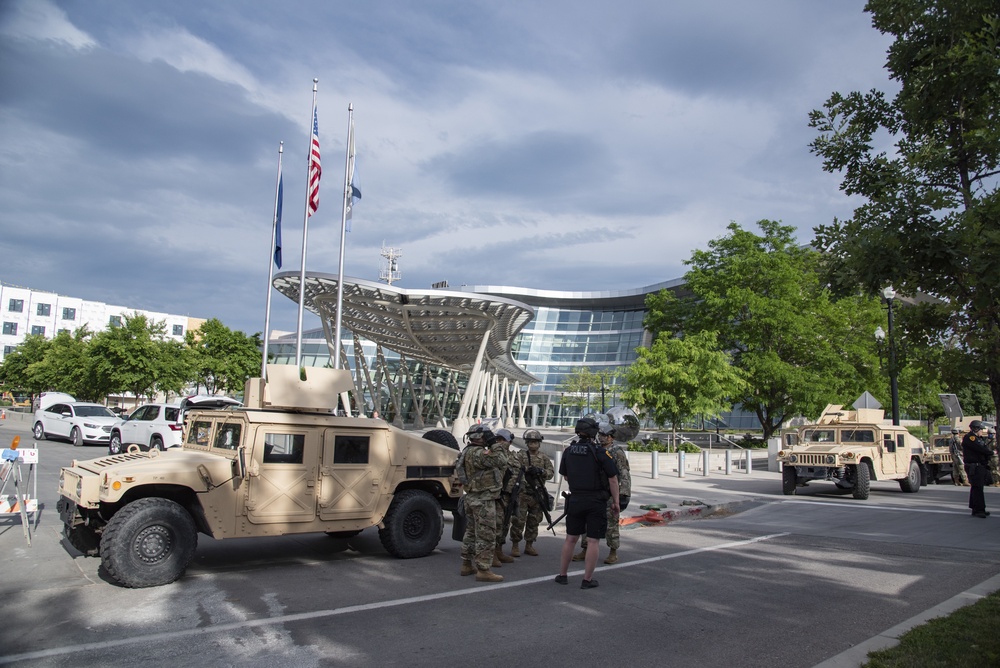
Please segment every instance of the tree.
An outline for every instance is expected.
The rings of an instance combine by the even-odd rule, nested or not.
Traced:
[[[796,415],[817,415],[826,404],[838,400],[849,404],[870,384],[886,385],[881,380],[872,334],[885,317],[877,300],[856,295],[835,303],[819,279],[819,254],[794,242],[792,227],[762,219],[760,236],[730,223],[728,235],[710,242],[708,251],[696,251],[686,263],[692,267],[684,276],[689,295],[681,298],[665,290],[647,297],[646,327],[656,336],[661,332],[682,333],[685,337],[702,332],[715,332],[721,349],[731,354],[733,365],[740,370],[747,384],[730,395],[734,401],[757,415],[766,439],[786,420]]]
[[[138,403],[140,397],[150,396],[154,390],[160,365],[161,344],[165,336],[165,322],[150,322],[143,314],[135,313],[130,316],[124,316],[122,325],[104,330],[94,335],[90,348],[94,378],[101,396],[116,392],[131,392]]]
[[[627,388],[623,396],[625,400],[639,407],[659,424],[671,423],[675,443],[678,424],[695,415],[717,416],[732,405],[730,397],[743,393],[746,384],[741,371],[731,366],[729,355],[719,349],[716,332],[702,331],[679,338],[665,332],[660,333],[649,349],[639,349],[637,361],[626,371]]]
[[[621,375],[621,369],[617,367],[595,371],[588,367],[579,367],[570,374],[564,377],[563,381],[557,386],[556,391],[561,393],[560,404],[575,408],[582,412],[585,407],[593,413],[601,404],[602,387],[606,393],[608,389],[617,387],[617,382]],[[605,409],[611,407],[606,396],[603,404]]]
[[[6,355],[3,363],[0,367],[0,380],[7,388],[25,391],[29,394],[32,400],[43,391],[60,388],[49,384],[50,380],[38,373],[38,369],[36,365],[44,359],[50,344],[42,335],[28,335],[23,342],[12,351]]]
[[[876,30],[896,37],[888,52],[886,68],[900,90],[891,100],[882,91],[833,93],[821,109],[811,112],[810,125],[820,133],[810,147],[822,158],[825,171],[843,174],[842,191],[865,200],[850,219],[816,227],[815,245],[827,254],[830,281],[836,290],[851,292],[859,285],[871,294],[890,283],[902,294],[928,296],[932,299],[916,307],[925,338],[949,349],[950,373],[957,383],[984,383],[989,387],[995,412],[1000,406],[1000,155],[1000,10],[995,0],[870,0],[866,6]]]
[[[99,393],[90,374],[92,367],[89,351],[89,344],[92,334],[84,325],[72,334],[61,330],[48,345],[43,359],[35,363],[32,368],[44,386],[51,388],[59,388],[82,401],[97,401],[103,399],[103,395]]]
[[[242,392],[248,379],[259,374],[262,344],[260,332],[248,337],[244,332],[231,330],[216,318],[205,321],[197,330],[187,332],[186,341],[193,354],[191,360],[196,380],[205,386],[208,393],[213,394],[219,391],[230,392]]]

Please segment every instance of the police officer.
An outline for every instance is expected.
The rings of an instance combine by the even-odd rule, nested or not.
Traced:
[[[615,425],[603,421],[599,426],[597,441],[599,446],[611,453],[618,468],[619,496],[621,511],[627,507],[630,496],[630,466],[624,449],[615,444]],[[610,498],[607,505],[607,514],[608,526],[606,534],[606,541],[610,551],[608,556],[604,561],[605,565],[617,563],[618,559],[617,551],[620,547],[620,528],[617,514],[613,514]],[[573,557],[573,561],[585,561],[588,546],[584,543],[580,552]]]
[[[965,472],[964,463],[962,452],[960,433],[959,429],[953,427],[952,432],[952,436],[949,442],[949,448],[952,458],[952,481],[954,485],[969,486],[969,481]]]
[[[526,448],[515,453],[511,458],[517,467],[524,471],[523,486],[519,497],[517,514],[512,519],[510,537],[512,542],[511,557],[520,557],[519,543],[523,536],[525,542],[524,554],[534,556],[539,555],[533,544],[537,538],[539,525],[543,516],[541,501],[548,499],[548,493],[544,483],[554,477],[554,467],[551,459],[540,451],[543,438],[538,430],[527,430],[523,436]]]
[[[984,485],[992,483],[992,476],[989,467],[989,461],[992,451],[986,446],[985,439],[987,428],[981,420],[973,420],[970,424],[970,430],[963,438],[962,447],[966,473],[970,482],[970,491],[969,506],[974,517],[985,518],[990,514],[986,509],[985,504]]]
[[[496,543],[497,524],[496,509],[502,487],[503,473],[507,466],[507,450],[502,445],[498,446],[496,437],[491,430],[482,425],[474,425],[465,436],[468,444],[459,457],[459,464],[464,470],[466,495],[462,498],[468,520],[461,550],[462,563],[460,572],[462,576],[475,574],[478,582],[501,582],[503,577],[491,571]]]
[[[599,429],[597,422],[591,418],[582,418],[576,422],[576,433],[579,438],[564,450],[559,471],[566,478],[571,493],[566,503],[566,526],[567,536],[562,549],[559,575],[554,580],[560,584],[568,584],[568,567],[578,540],[584,534],[587,542],[584,578],[581,584],[582,590],[598,587],[598,581],[592,577],[597,563],[600,540],[605,537],[607,529],[607,505],[609,498],[615,519],[620,511],[618,470],[613,457],[608,451],[597,447],[594,441]]]

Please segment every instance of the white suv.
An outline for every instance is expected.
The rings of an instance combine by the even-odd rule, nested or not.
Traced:
[[[36,440],[43,440],[51,436],[69,439],[76,447],[87,443],[108,444],[112,426],[120,418],[100,403],[72,402],[54,403],[36,411],[33,433]]]
[[[131,444],[138,444],[141,450],[163,450],[167,448],[180,446],[183,423],[179,421],[181,405],[156,403],[141,406],[114,425],[111,430],[109,445],[110,454],[120,454]]]

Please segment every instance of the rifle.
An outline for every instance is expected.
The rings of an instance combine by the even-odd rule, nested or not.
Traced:
[[[509,529],[512,515],[518,504],[519,496],[520,491],[524,476],[524,468],[522,467],[519,471],[516,479],[506,503],[504,513],[502,527],[502,536],[506,536]]]
[[[539,479],[542,476],[528,474],[528,482],[530,493],[541,508],[544,516],[549,524],[548,529],[551,529],[554,535],[556,534],[553,521],[548,510],[548,494],[544,485],[544,481]]]
[[[555,532],[553,527],[559,523],[566,515],[568,511],[564,509],[564,512],[557,518],[553,521],[550,522],[546,529],[547,530],[553,530],[553,534]],[[568,502],[570,495],[570,493],[566,491],[562,491],[562,495]]]

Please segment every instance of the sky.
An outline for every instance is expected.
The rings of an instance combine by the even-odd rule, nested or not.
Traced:
[[[307,272],[338,273],[348,109],[353,104],[357,159],[356,183],[362,192],[345,245],[344,274],[377,281],[381,246],[401,250],[399,287],[496,285],[579,291],[633,289],[683,277],[690,255],[724,234],[732,221],[749,230],[765,217],[795,227],[800,243],[812,241],[813,227],[849,216],[856,205],[810,151],[809,110],[820,108],[832,92],[892,88],[883,64],[890,39],[873,29],[862,0],[705,0],[701,2],[558,0],[426,0],[422,2],[262,1],[0,0],[0,280],[9,284],[157,312],[217,319],[247,333],[263,331],[279,142],[283,142],[283,272],[300,270],[313,80],[318,79],[317,107],[323,168],[319,210],[308,220]],[[297,303],[273,292],[272,329],[295,331]]]

